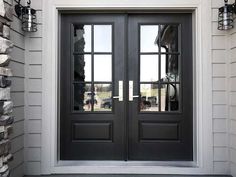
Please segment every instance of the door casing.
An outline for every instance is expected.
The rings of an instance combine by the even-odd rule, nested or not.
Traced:
[[[44,40],[43,51],[45,58],[43,58],[43,82],[43,126],[42,141],[45,145],[42,149],[42,174],[59,173],[68,173],[69,168],[71,173],[94,173],[92,172],[101,173],[120,173],[120,168],[125,164],[116,163],[116,167],[106,171],[104,167],[108,164],[93,162],[87,164],[86,162],[80,163],[74,162],[70,163],[57,161],[57,123],[57,105],[53,103],[57,103],[57,76],[58,70],[57,66],[58,60],[57,47],[50,49],[47,47],[57,46],[58,42],[58,30],[58,19],[60,16],[59,9],[73,9],[72,6],[77,8],[79,10],[94,10],[94,8],[88,5],[85,9],[75,2],[70,2],[66,5],[61,2],[56,4],[54,1],[52,11],[48,11],[47,5],[51,4],[47,0],[43,9],[47,10],[44,14],[49,15],[46,22],[46,17],[44,20],[46,26],[52,26],[51,30],[44,30],[44,37],[47,36]],[[212,114],[205,111],[201,107],[195,110],[195,131],[196,137],[194,142],[195,146],[195,154],[197,158],[191,163],[187,165],[178,162],[163,164],[165,163],[156,163],[153,167],[153,163],[149,163],[147,168],[141,164],[137,163],[130,164],[130,167],[126,168],[122,173],[130,173],[161,174],[169,173],[182,174],[191,174],[212,173],[212,157],[211,142],[212,138],[211,133],[211,119],[202,119]],[[210,44],[210,36],[211,32],[210,29],[204,30],[204,34],[199,32],[203,31],[200,27],[200,22],[206,23],[210,21],[209,18],[203,15],[207,11],[207,7],[210,7],[210,3],[203,5],[197,5],[191,2],[188,4],[185,3],[179,6],[183,9],[193,9],[195,32],[194,45],[196,49],[194,53],[195,65],[194,64],[196,81],[194,85],[196,102],[194,105],[199,105],[203,103],[203,100],[206,100],[203,106],[205,106],[206,110],[211,110],[211,101],[209,99],[204,99],[203,95],[207,95],[207,93],[211,93],[211,89],[210,84],[206,85],[206,90],[203,89],[202,81],[207,81],[204,83],[210,83],[211,79],[210,75],[211,71],[211,65],[208,61],[202,59],[209,57]],[[174,166],[177,164],[184,167],[179,168],[179,167],[169,169],[168,167],[161,167],[161,165]],[[158,9],[161,7],[154,3],[152,8],[145,7],[145,9]],[[209,39],[208,41],[203,45],[201,36]],[[132,168],[134,164],[142,165],[144,168]],[[201,68],[200,63],[205,63],[207,68]],[[108,9],[114,9],[118,8],[114,4],[114,7],[107,6]],[[135,7],[127,7],[127,9],[140,9],[134,6]],[[56,23],[49,23],[50,19],[54,19]],[[97,7],[96,10],[104,10],[104,8]],[[195,58],[200,56],[204,56],[199,58],[198,62]],[[197,70],[201,75],[196,75]],[[167,4],[162,7],[168,7],[168,1]],[[93,169],[93,165],[99,168]],[[202,137],[202,133],[207,133]],[[206,163],[202,163],[204,158]],[[198,10],[202,8],[202,12]],[[48,119],[48,117],[52,117],[52,119]],[[200,77],[205,74],[205,77]],[[195,88],[199,89],[197,92]],[[79,167],[76,165],[83,165]],[[206,144],[203,142],[209,142]]]

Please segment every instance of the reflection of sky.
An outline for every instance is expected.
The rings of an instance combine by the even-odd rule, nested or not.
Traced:
[[[111,25],[94,25],[94,52],[111,52],[112,44],[112,38]],[[158,81],[158,72],[159,74],[158,65],[158,55],[140,55],[140,73],[141,73],[140,77],[141,81]],[[158,52],[158,47],[155,43],[156,38],[158,34],[158,25],[143,25],[140,30],[141,34],[140,38],[140,42],[141,52]],[[111,55],[94,55],[94,75],[95,81],[111,81],[111,76],[112,72],[111,69],[112,65],[111,60]],[[77,30],[77,36],[76,38],[77,40],[84,36],[85,44],[85,52],[91,52],[91,25],[84,25],[84,34],[81,30]],[[91,81],[91,55],[85,55],[85,81]],[[166,56],[162,54],[161,59],[161,78],[166,77]],[[162,52],[166,52],[164,48],[162,48]],[[81,33],[83,34],[78,34]]]

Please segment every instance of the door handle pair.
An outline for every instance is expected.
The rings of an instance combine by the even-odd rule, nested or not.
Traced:
[[[123,81],[119,81],[119,87],[118,96],[113,96],[114,99],[119,99],[119,101],[123,101]],[[133,98],[139,98],[139,95],[133,95],[133,82],[131,79],[129,82],[129,101],[133,101]]]

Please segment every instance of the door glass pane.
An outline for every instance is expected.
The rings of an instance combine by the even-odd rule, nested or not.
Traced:
[[[112,84],[96,84],[94,85],[95,91],[95,98],[94,111],[111,111],[112,109]]]
[[[161,47],[165,47],[166,48],[166,52],[178,52],[178,25],[171,25],[168,24],[164,25],[160,25],[160,40],[161,38],[160,43]]]
[[[112,50],[112,26],[110,25],[94,25],[94,52],[111,52]]]
[[[141,82],[153,81],[154,82],[158,81],[158,71],[159,73],[158,64],[158,55],[141,55],[140,58],[140,76]]]
[[[91,25],[75,24],[74,25],[74,36],[73,40],[74,44],[74,52],[84,53],[85,52],[91,52]]]
[[[158,37],[159,25],[141,25],[140,32],[141,33],[140,40],[141,52],[157,52],[159,51],[158,42]]]
[[[112,55],[94,55],[94,81],[112,81]]]
[[[91,55],[75,55],[74,58],[74,80],[77,81],[83,82],[86,81],[91,81]]]
[[[140,103],[140,111],[159,111],[158,100],[158,84],[140,84],[140,96],[141,94]]]
[[[82,112],[89,111],[91,111],[92,107],[92,97],[91,84],[80,83],[78,84],[74,84],[74,110]]]
[[[177,55],[164,54],[162,55],[161,56],[161,79],[166,82],[179,82],[180,78],[179,64],[179,56]]]
[[[169,111],[167,112],[174,111],[179,111],[180,102],[179,97],[180,99],[180,88],[179,84],[163,84],[161,90],[161,111]]]

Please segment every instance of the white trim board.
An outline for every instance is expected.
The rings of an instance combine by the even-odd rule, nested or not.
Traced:
[[[131,0],[123,2],[118,0],[88,0],[83,0],[79,1],[75,0],[43,0],[43,45],[42,68],[42,130],[42,139],[41,174],[78,174],[82,173],[111,174],[170,174],[212,174],[213,172],[212,113],[212,90],[211,41],[211,15],[204,15],[209,14],[211,7],[211,1],[201,0],[168,0],[164,1],[158,0],[148,0],[144,1],[138,0]],[[194,35],[194,63],[195,83],[194,87],[195,97],[195,142],[196,161],[195,166],[184,167],[180,167],[169,165],[152,165],[148,166],[140,165],[93,165],[89,164],[65,163],[58,161],[57,156],[57,107],[58,99],[57,95],[58,75],[58,53],[59,15],[58,10],[70,10],[76,10],[111,9],[146,9],[144,10],[152,9],[161,10],[165,9],[174,10],[187,10],[192,9],[194,12],[194,20],[193,27],[195,32]]]

